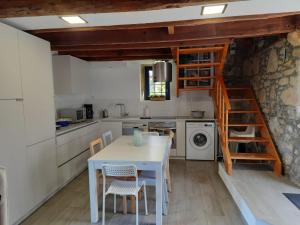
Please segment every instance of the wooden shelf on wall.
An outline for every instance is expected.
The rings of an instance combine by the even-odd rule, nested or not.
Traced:
[[[225,48],[227,49],[228,45],[224,44],[224,45],[205,47],[183,48],[177,48],[175,52],[176,54],[177,88],[177,97],[182,92],[201,91],[214,89],[214,80],[216,79],[216,75],[221,71],[224,65],[224,58],[223,53]],[[186,65],[179,61],[183,59],[180,57],[185,57]],[[194,83],[191,85],[189,81]],[[203,83],[207,81],[207,84]]]

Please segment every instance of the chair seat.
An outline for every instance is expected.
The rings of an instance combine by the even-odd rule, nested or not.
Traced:
[[[129,181],[117,180],[113,180],[111,184],[106,193],[106,194],[110,194],[125,195],[136,195],[143,184],[142,182],[139,182],[138,187],[138,191],[136,188],[136,182],[134,181]]]

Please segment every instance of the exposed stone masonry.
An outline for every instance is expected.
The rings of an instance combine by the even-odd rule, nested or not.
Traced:
[[[285,174],[296,184],[300,186],[300,31],[289,34],[287,39],[283,38],[270,46],[254,54],[250,54],[243,62],[242,74],[244,78],[248,77],[254,89],[260,104],[262,110],[269,125],[269,127],[282,158]]]

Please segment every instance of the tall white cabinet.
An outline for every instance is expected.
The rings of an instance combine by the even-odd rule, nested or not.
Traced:
[[[52,59],[49,42],[43,40],[23,32],[19,32],[19,46],[20,68],[22,80],[22,84],[24,103],[24,109],[27,145],[32,145],[55,137],[55,116],[54,97],[53,84]]]
[[[7,99],[22,98],[21,80],[20,75],[20,70],[18,56],[19,58],[18,41],[18,31],[15,29],[0,23],[0,44],[1,48],[0,49],[2,54],[0,54],[0,99]]]
[[[55,114],[53,93],[52,66],[50,47],[49,43],[43,40],[8,26],[0,23],[0,48],[3,54],[0,57],[0,167],[5,170],[7,179],[8,219],[8,224],[11,225],[17,223],[33,209],[48,197],[53,192],[57,189],[57,174],[55,140]]]

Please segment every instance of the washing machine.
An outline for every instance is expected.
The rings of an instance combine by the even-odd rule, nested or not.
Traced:
[[[194,122],[186,122],[186,159],[191,160],[214,160],[215,156],[215,124],[214,122],[196,121]]]

